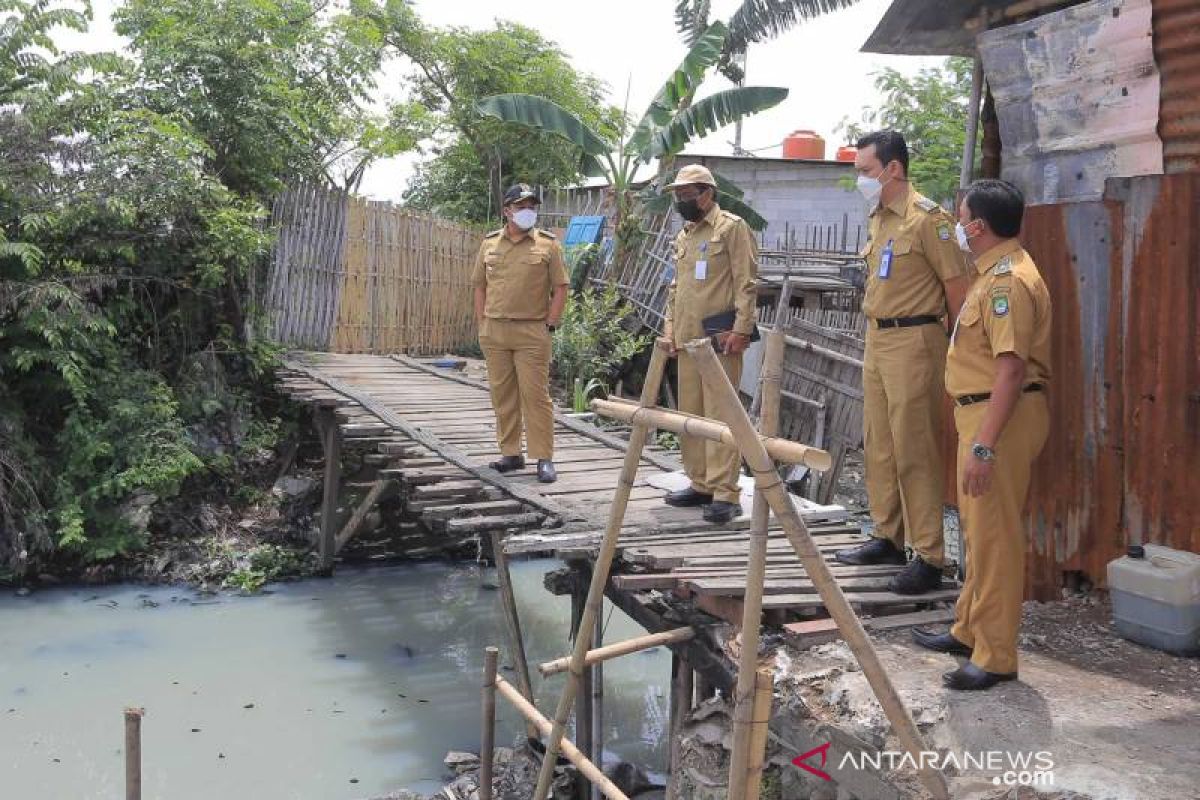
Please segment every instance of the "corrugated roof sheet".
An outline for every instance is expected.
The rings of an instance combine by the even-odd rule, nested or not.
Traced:
[[[1164,168],[1167,173],[1200,170],[1200,3],[1195,0],[1153,0],[1154,51],[1161,75],[1160,115],[1159,134],[1164,146]]]
[[[978,36],[978,45],[998,113],[1003,145],[1002,175],[1022,188],[1031,204],[1101,198],[1107,177],[1161,174],[1164,149],[1157,133],[1159,74],[1154,58],[1150,0],[1094,0],[1025,22],[988,31]]]

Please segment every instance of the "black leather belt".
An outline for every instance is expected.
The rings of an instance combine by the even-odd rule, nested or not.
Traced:
[[[940,323],[939,317],[932,315],[919,315],[921,316],[904,317],[875,320],[877,327],[881,329],[896,328],[903,328]]]
[[[989,400],[992,393],[980,393],[964,395],[955,398],[956,405],[961,406],[966,406]],[[1044,383],[1033,383],[1023,388],[1022,392],[1027,393],[1042,391],[1046,388]]]

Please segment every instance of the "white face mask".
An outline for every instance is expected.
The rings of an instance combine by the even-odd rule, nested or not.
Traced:
[[[959,221],[956,225],[955,232],[960,249],[965,252],[970,253],[969,237],[964,226]]]
[[[523,230],[529,230],[534,226],[537,220],[538,213],[536,209],[527,208],[518,210],[513,213],[511,218],[514,224],[519,228]]]
[[[883,188],[891,179],[886,182],[881,182],[879,178],[860,175],[857,178],[857,187],[872,208],[878,204]]]

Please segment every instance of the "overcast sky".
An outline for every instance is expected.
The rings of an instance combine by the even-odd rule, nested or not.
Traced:
[[[742,146],[766,156],[779,156],[782,138],[793,129],[813,129],[826,138],[829,157],[841,143],[834,129],[845,116],[859,117],[862,107],[878,100],[870,74],[886,65],[912,73],[941,59],[868,55],[858,51],[892,0],[863,0],[855,7],[804,23],[770,42],[752,45],[747,59],[748,84],[789,87],[790,97],[775,108],[746,120]],[[523,0],[501,4],[490,0],[417,0],[415,7],[426,22],[440,26],[491,27],[497,18],[507,18],[538,30],[568,54],[577,68],[592,73],[608,85],[612,102],[621,106],[628,85],[632,113],[639,114],[686,52],[674,28],[674,0]],[[367,174],[361,192],[376,199],[398,200],[412,172],[415,156],[404,156],[378,165]],[[92,0],[97,19],[88,38],[63,37],[63,43],[79,50],[121,49],[123,42],[112,31],[109,16],[119,0]],[[729,154],[734,131],[731,127],[691,146],[689,153]],[[398,64],[391,66],[378,88],[380,106],[403,95],[398,79],[408,71]],[[713,0],[713,19],[726,19],[740,4],[740,0]],[[711,78],[702,95],[728,87],[728,81],[719,76]]]

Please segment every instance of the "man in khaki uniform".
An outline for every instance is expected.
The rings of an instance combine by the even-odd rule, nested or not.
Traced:
[[[944,684],[953,689],[983,689],[1017,676],[1017,641],[1023,600],[1026,541],[1023,514],[1032,464],[1046,441],[1050,421],[1046,393],[1050,372],[1051,299],[1034,262],[1018,242],[1025,200],[1015,186],[999,180],[980,180],[969,188],[959,209],[958,239],[974,258],[977,278],[959,315],[947,358],[946,389],[955,400],[960,515],[967,549],[966,576],[951,630],[941,635],[915,628],[913,638],[928,649],[971,656],[961,668],[943,675]]]
[[[757,246],[749,226],[740,217],[720,209],[715,200],[716,183],[710,171],[699,164],[683,167],[669,188],[675,195],[675,207],[686,222],[674,242],[675,274],[669,290],[664,331],[660,344],[673,354],[689,340],[705,337],[704,319],[730,311],[731,324],[715,336],[719,360],[734,386],[739,384],[743,353],[750,342],[756,319]],[[703,519],[716,523],[728,522],[741,514],[738,481],[741,460],[737,449],[693,437],[681,436],[681,448],[685,471],[691,481],[689,488],[669,493],[664,502],[677,507],[704,506]],[[685,356],[678,360],[679,409],[683,412],[713,418],[719,417],[719,408],[705,389],[693,361]]]
[[[537,461],[537,479],[543,483],[555,482],[552,402],[549,395],[549,368],[551,356],[551,336],[562,315],[569,284],[562,247],[553,234],[535,227],[539,200],[529,185],[519,184],[510,187],[504,197],[505,226],[484,236],[473,271],[475,317],[479,328],[479,339],[487,364],[491,397],[497,421],[497,436],[502,458],[490,465],[501,473],[524,468],[525,462],[521,452],[522,426],[524,422],[529,457]]]
[[[969,283],[966,260],[954,240],[954,219],[937,204],[916,192],[907,181],[908,153],[904,138],[895,131],[880,131],[857,142],[858,185],[870,205],[869,240],[863,252],[868,270],[863,308],[867,323],[863,379],[864,403],[864,449],[868,498],[874,529],[870,543],[836,553],[839,561],[850,564],[905,563],[904,545],[912,547],[915,556],[889,584],[893,592],[916,595],[940,586],[943,563],[943,461],[941,453],[943,378],[948,337],[947,328],[965,296]]]

